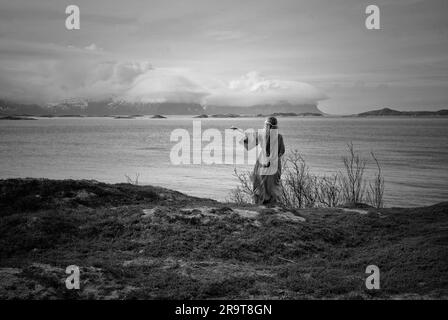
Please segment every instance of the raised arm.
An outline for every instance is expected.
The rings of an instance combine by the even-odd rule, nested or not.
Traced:
[[[258,145],[259,141],[258,134],[256,133],[249,133],[245,132],[245,137],[243,141],[244,146],[246,150],[249,150]]]

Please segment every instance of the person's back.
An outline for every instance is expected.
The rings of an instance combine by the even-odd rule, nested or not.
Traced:
[[[273,204],[278,202],[281,195],[280,185],[281,173],[282,169],[281,164],[281,158],[285,152],[283,137],[278,131],[277,119],[274,117],[268,117],[265,122],[265,135],[259,137],[257,134],[255,144],[257,145],[261,145],[262,149],[259,156],[256,161],[252,175],[253,189],[254,194],[253,199],[255,204]],[[247,149],[248,145],[247,137],[244,142]],[[276,149],[274,153],[270,152],[272,148]]]

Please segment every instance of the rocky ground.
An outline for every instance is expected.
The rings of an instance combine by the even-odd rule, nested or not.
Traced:
[[[0,299],[314,299],[424,299],[429,298],[448,299],[448,202],[421,208],[357,209],[309,209],[290,211],[279,208],[268,208],[256,206],[240,206],[192,197],[171,190],[150,186],[136,186],[128,184],[107,184],[91,181],[28,179],[0,180]],[[380,290],[367,290],[365,286],[365,269],[372,263],[380,268]],[[65,268],[70,265],[80,266],[80,290],[67,290]]]

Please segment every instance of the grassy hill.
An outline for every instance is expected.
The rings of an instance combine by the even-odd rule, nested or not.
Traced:
[[[448,298],[448,202],[420,208],[356,209],[305,209],[296,211],[252,206],[238,206],[194,197],[159,187],[124,184],[109,184],[83,180],[10,179],[0,181],[0,299],[204,299],[227,298],[256,299],[302,299],[443,298]],[[381,273],[381,290],[365,289],[365,268],[371,264],[378,265]],[[65,286],[65,268],[70,265],[80,266],[81,290],[67,290]]]
[[[388,108],[384,108],[382,109],[374,110],[366,112],[360,113],[356,116],[362,117],[375,116],[409,116],[413,117],[424,116],[447,116],[448,114],[448,110],[445,109],[436,111],[401,111],[395,110]]]

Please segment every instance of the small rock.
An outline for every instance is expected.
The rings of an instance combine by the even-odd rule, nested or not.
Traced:
[[[85,200],[91,197],[97,196],[96,195],[96,194],[88,192],[86,190],[82,190],[77,192],[75,197],[76,199]]]
[[[341,209],[345,212],[354,213],[358,213],[364,215],[368,213],[368,210],[358,209],[353,209],[343,208]]]
[[[254,219],[258,217],[259,215],[260,214],[256,211],[241,209],[233,209],[233,211],[243,218],[252,219]]]
[[[305,218],[295,215],[291,212],[280,212],[276,214],[277,217],[283,220],[294,222],[305,222],[306,220]]]
[[[150,218],[154,216],[154,214],[158,208],[156,206],[155,208],[147,209],[143,209],[144,216],[143,214],[142,218]]]

